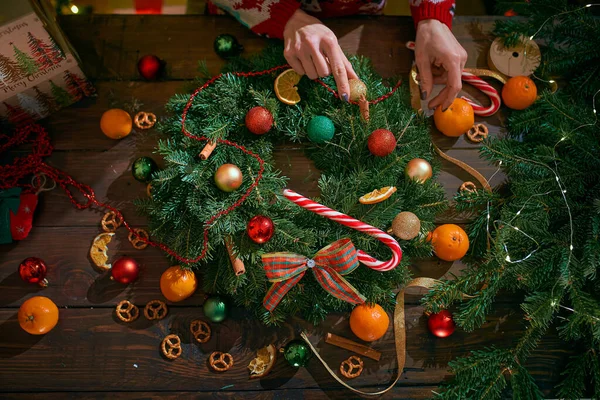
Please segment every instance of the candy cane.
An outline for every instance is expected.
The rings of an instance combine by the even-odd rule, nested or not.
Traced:
[[[392,252],[392,258],[384,262],[378,260],[361,250],[358,250],[358,258],[361,263],[377,271],[389,271],[396,267],[400,262],[402,258],[402,251],[397,241],[389,235],[379,229],[367,224],[308,199],[289,189],[285,189],[283,192],[284,197],[296,204],[308,210],[344,225],[359,231],[364,232],[376,238],[390,248]]]
[[[499,93],[494,88],[481,78],[467,71],[462,71],[461,75],[461,79],[465,82],[475,87],[489,97],[491,104],[487,107],[480,105],[473,100],[465,96],[461,97],[471,105],[475,114],[484,117],[493,115],[499,110],[501,103],[501,99]],[[406,43],[407,48],[414,51],[415,47],[415,43],[412,40]]]

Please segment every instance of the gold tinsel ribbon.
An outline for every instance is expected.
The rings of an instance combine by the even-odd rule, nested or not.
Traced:
[[[398,366],[396,378],[391,385],[384,389],[376,392],[365,392],[351,386],[342,380],[329,366],[310,341],[306,332],[301,332],[301,337],[307,344],[318,359],[334,379],[346,388],[356,393],[366,396],[378,396],[387,392],[393,388],[399,380],[403,372],[406,359],[406,332],[404,302],[404,295],[406,288],[413,287],[422,287],[430,290],[438,281],[432,278],[419,277],[412,280],[397,294],[393,320],[396,355]]]

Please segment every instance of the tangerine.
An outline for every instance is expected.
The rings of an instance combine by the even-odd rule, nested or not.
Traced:
[[[349,321],[351,330],[356,336],[365,341],[374,341],[382,337],[386,332],[389,326],[389,317],[383,308],[379,305],[375,303],[370,304],[361,304],[355,307],[351,313],[350,319]]]
[[[55,327],[58,321],[59,315],[59,311],[55,303],[47,297],[39,296],[35,296],[25,301],[18,310],[18,320],[22,329],[33,335],[41,335],[47,333]]]
[[[506,106],[512,109],[518,110],[522,110],[532,105],[535,101],[537,97],[537,88],[533,80],[526,76],[516,76],[509,79],[504,86],[502,90],[502,98]]]
[[[439,105],[434,112],[434,119],[435,125],[440,132],[449,137],[458,137],[467,132],[474,124],[474,112],[472,107],[466,100],[459,98],[455,98],[451,105],[444,112]]]
[[[181,268],[180,266],[172,266],[163,273],[160,280],[160,288],[164,297],[170,301],[175,302],[181,301],[191,296],[195,291],[197,287],[197,280],[195,274],[190,270]]]
[[[132,119],[129,113],[120,109],[110,109],[103,113],[100,122],[100,127],[103,133],[108,137],[112,139],[120,139],[129,135],[132,129]]]
[[[469,248],[469,240],[467,234],[460,226],[453,224],[445,224],[439,226],[428,236],[428,240],[432,243],[434,252],[436,256],[445,261],[455,261],[461,259],[467,252]]]

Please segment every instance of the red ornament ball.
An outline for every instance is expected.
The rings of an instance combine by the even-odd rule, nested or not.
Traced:
[[[139,72],[141,76],[147,80],[155,80],[161,75],[163,67],[163,63],[157,56],[153,55],[145,55],[139,59],[137,66]]]
[[[455,323],[450,312],[446,310],[443,310],[438,313],[434,313],[429,316],[428,323],[428,327],[431,333],[438,337],[442,338],[450,336],[455,330]]]
[[[139,265],[137,261],[131,257],[123,256],[113,263],[111,270],[112,279],[120,283],[124,284],[128,284],[134,281],[138,278],[139,272]]]
[[[262,215],[258,215],[249,220],[247,227],[247,233],[251,240],[252,240],[256,243],[261,244],[268,242],[274,234],[274,225],[272,220],[268,217]]]
[[[273,123],[273,117],[270,111],[264,107],[260,106],[256,106],[248,111],[245,118],[245,124],[249,131],[257,135],[262,135],[270,131],[272,127]]]
[[[368,139],[368,147],[370,152],[374,155],[380,157],[384,157],[389,155],[394,152],[397,143],[394,135],[391,131],[384,129],[377,129],[371,133]]]
[[[38,284],[43,287],[47,286],[48,282],[45,278],[47,273],[47,267],[44,261],[39,258],[35,257],[29,257],[21,262],[18,268],[19,275],[24,282],[29,283]]]

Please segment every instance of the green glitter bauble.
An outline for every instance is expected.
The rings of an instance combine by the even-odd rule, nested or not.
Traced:
[[[318,144],[323,143],[332,139],[334,135],[335,131],[335,127],[332,121],[328,118],[324,116],[314,116],[309,122],[306,129],[307,129],[308,138],[313,142]]]
[[[158,168],[155,162],[152,158],[143,156],[139,158],[134,161],[132,167],[132,171],[133,177],[137,180],[141,182],[149,182],[152,175]]]
[[[218,296],[210,296],[205,302],[203,306],[203,310],[206,317],[211,321],[215,323],[221,322],[226,318],[228,310],[227,304]]]
[[[311,349],[308,346],[303,340],[293,340],[288,343],[285,347],[283,353],[286,360],[290,365],[294,367],[298,367],[305,366],[307,362],[308,362],[312,355]]]
[[[225,59],[237,56],[243,51],[243,47],[237,40],[233,35],[227,34],[224,34],[217,36],[214,42],[214,49],[216,54]]]

